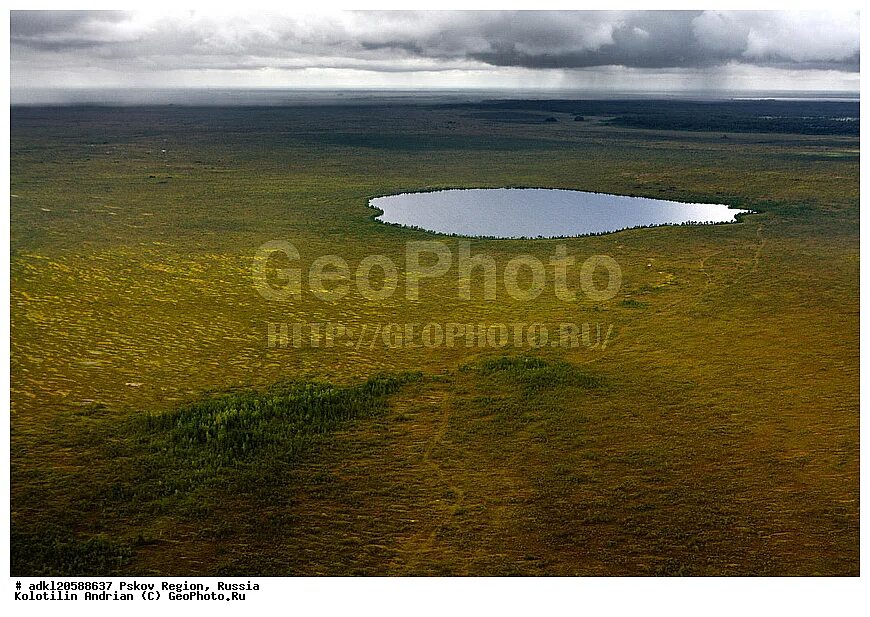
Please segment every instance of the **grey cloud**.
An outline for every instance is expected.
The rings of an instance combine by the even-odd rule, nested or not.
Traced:
[[[93,20],[100,20],[117,22],[123,20],[127,14],[119,11],[53,11],[31,10],[12,10],[10,14],[10,31],[13,37],[27,37],[56,32],[69,32],[74,30],[84,23]]]
[[[95,46],[112,40],[111,32],[117,25],[130,18],[130,14],[122,11],[58,11],[22,10],[10,12],[10,43],[42,49],[57,50],[70,48],[72,49]]]
[[[796,21],[786,15],[778,19],[766,13],[734,13],[681,11],[657,12],[586,13],[584,12],[481,15],[476,29],[469,33],[463,20],[457,19],[457,26],[433,32],[413,33],[391,40],[363,40],[367,48],[415,49],[420,55],[449,58],[461,54],[468,58],[497,66],[517,66],[529,68],[584,68],[600,66],[622,66],[634,68],[701,68],[733,62],[795,68],[830,68],[857,72],[859,66],[857,15],[851,20],[836,19],[831,25],[827,16],[818,13]],[[765,41],[760,51],[758,41]]]
[[[351,67],[379,71],[427,71],[460,67],[519,67],[531,69],[573,69],[614,66],[644,69],[703,68],[732,63],[798,69],[828,69],[853,72],[860,70],[858,14],[770,12],[667,11],[471,12],[355,12],[309,16],[243,14],[222,18],[190,12],[160,18],[134,13],[12,11],[10,24],[13,72],[37,65],[100,66],[111,69],[121,63],[126,70],[149,70],[278,67]]]

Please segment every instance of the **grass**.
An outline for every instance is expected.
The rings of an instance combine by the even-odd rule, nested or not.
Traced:
[[[530,396],[540,392],[562,389],[570,387],[593,388],[599,387],[604,383],[600,377],[579,371],[576,367],[564,362],[553,364],[537,357],[503,357],[486,359],[477,367],[465,365],[460,370],[477,370],[483,375],[506,375],[509,384],[522,384],[525,394]]]
[[[252,108],[95,108],[13,109],[11,142],[11,381],[13,574],[31,574],[854,574],[858,572],[858,138],[852,135],[722,132],[634,129],[615,125],[590,103],[576,109],[505,109],[560,118],[558,123],[508,121],[458,107]],[[471,253],[488,253],[500,266],[525,253],[546,262],[560,243],[576,258],[611,254],[624,272],[620,293],[609,302],[561,302],[551,292],[521,303],[500,290],[496,301],[457,298],[455,273],[423,284],[419,301],[368,301],[354,290],[341,302],[323,302],[309,293],[291,303],[267,302],[255,291],[250,270],[258,246],[274,238],[294,242],[303,272],[320,255],[340,255],[354,271],[364,257],[380,253],[403,265],[406,240],[432,239],[428,233],[373,222],[367,197],[429,187],[543,186],[727,204],[756,211],[735,225],[679,226],[558,240],[472,240]],[[386,323],[588,323],[614,326],[606,348],[491,349],[360,346],[269,348],[266,323],[311,321],[373,326]],[[456,253],[458,238],[438,237]],[[691,121],[682,108],[673,126]]]
[[[243,494],[268,500],[282,490],[283,473],[338,430],[352,422],[383,413],[387,397],[420,378],[419,374],[373,377],[358,385],[343,386],[311,381],[282,381],[262,391],[247,390],[204,397],[165,411],[133,416],[106,433],[84,437],[78,446],[90,449],[98,459],[113,460],[117,467],[111,480],[91,490],[85,505],[91,510],[112,511],[132,517],[159,517],[167,511],[182,513],[194,521],[202,516],[202,505],[215,498],[224,499]],[[115,574],[128,564],[134,547],[153,545],[156,539],[138,532],[117,543],[101,534],[81,539],[39,520],[14,533],[12,562],[17,570],[57,575]],[[106,409],[90,406],[85,419]]]
[[[338,387],[328,383],[294,382],[277,384],[264,392],[247,391],[227,394],[191,403],[174,410],[155,413],[145,416],[146,433],[156,435],[157,447],[167,455],[181,457],[189,464],[211,472],[253,456],[277,456],[292,458],[309,447],[312,440],[334,430],[343,423],[369,414],[382,405],[388,395],[396,392],[409,377],[372,377],[360,386]]]
[[[132,551],[130,547],[99,536],[81,540],[70,536],[62,531],[41,528],[38,533],[24,534],[13,531],[11,539],[11,560],[19,571],[29,572],[36,576],[73,576],[89,573],[96,575],[118,575],[129,562]]]

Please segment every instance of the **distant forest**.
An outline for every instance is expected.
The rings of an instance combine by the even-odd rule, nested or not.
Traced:
[[[860,110],[858,101],[793,101],[785,100],[709,101],[647,100],[500,100],[446,106],[470,111],[475,115],[495,120],[503,114],[506,121],[522,121],[524,115],[528,115],[528,121],[544,121],[533,113],[565,113],[583,117],[603,117],[608,124],[636,128],[666,130],[721,132],[788,133],[818,135],[860,135]]]

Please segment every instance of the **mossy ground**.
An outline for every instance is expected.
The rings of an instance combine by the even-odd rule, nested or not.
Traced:
[[[232,109],[144,108],[13,109],[11,139],[12,573],[328,574],[854,574],[858,572],[858,138],[846,136],[658,131],[620,128],[600,119],[534,124],[497,122],[460,109],[402,107]],[[610,302],[562,302],[547,292],[534,301],[458,299],[453,275],[425,284],[419,302],[406,301],[402,288],[388,301],[370,302],[355,293],[333,304],[307,294],[292,304],[266,302],[252,286],[251,267],[257,247],[271,239],[289,240],[300,250],[303,269],[319,255],[339,254],[354,268],[367,255],[382,254],[403,265],[406,240],[432,236],[373,222],[367,196],[429,187],[547,186],[729,204],[759,211],[737,225],[645,229],[587,238],[546,241],[472,241],[472,249],[504,262],[523,253],[546,261],[560,243],[576,256],[612,255],[624,271],[621,292]],[[612,323],[613,335],[605,349],[354,348],[267,348],[266,322]],[[280,448],[296,439],[279,413],[264,423],[259,455],[238,454],[248,432],[232,432],[233,450],[168,447],[217,428],[205,399],[262,396],[271,388],[301,387],[362,394],[370,377],[383,372],[404,383],[370,398],[340,421],[314,433],[299,450]],[[440,238],[454,250],[459,239]]]

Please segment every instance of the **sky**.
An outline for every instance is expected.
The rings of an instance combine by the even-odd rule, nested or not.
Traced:
[[[725,11],[387,12],[253,13],[206,12],[12,11],[10,20],[11,100],[26,100],[33,90],[195,88],[505,89],[662,92],[740,90],[859,91],[859,17],[857,12]]]

